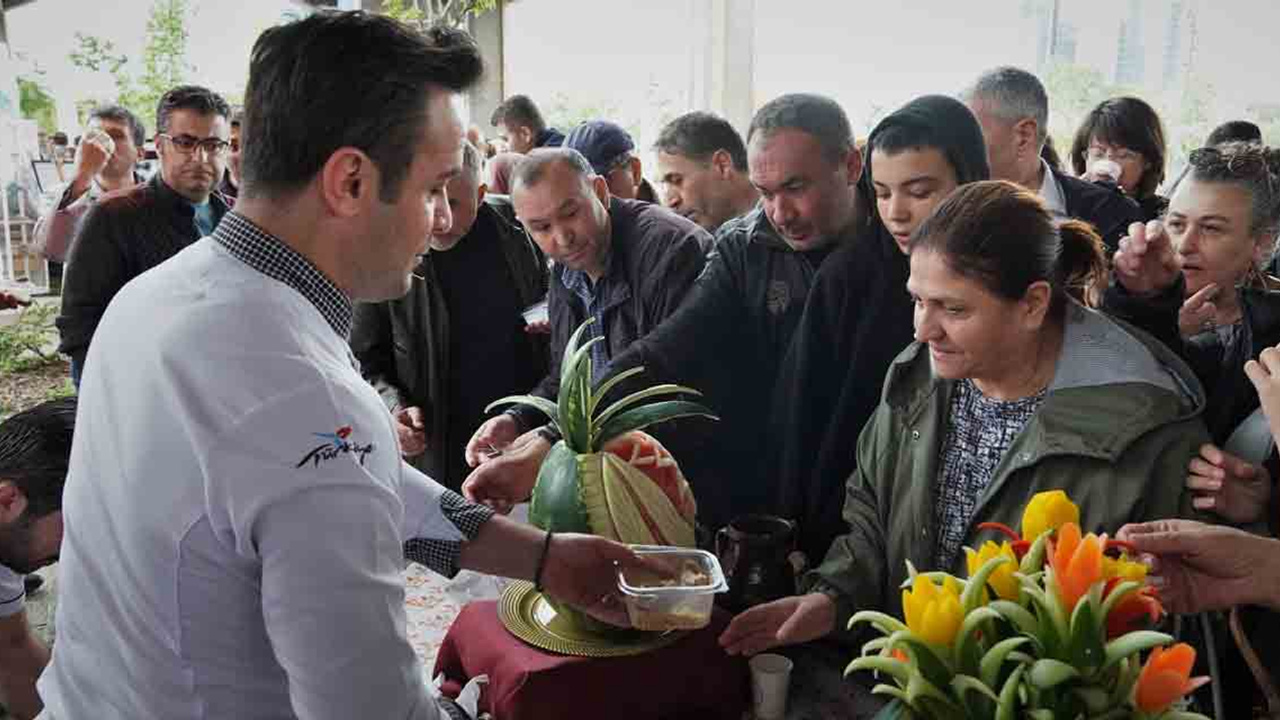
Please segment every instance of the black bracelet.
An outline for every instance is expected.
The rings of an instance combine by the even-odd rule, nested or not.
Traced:
[[[548,424],[540,427],[535,430],[536,434],[550,444],[555,445],[561,439],[561,435],[554,425]]]
[[[537,562],[534,580],[535,590],[539,592],[543,592],[542,578],[546,560],[552,536],[552,533],[549,529],[546,534],[540,555]]]

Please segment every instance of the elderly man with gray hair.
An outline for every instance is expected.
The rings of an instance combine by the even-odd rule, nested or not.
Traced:
[[[1048,137],[1048,96],[1042,83],[1034,74],[1018,68],[1005,66],[986,71],[960,96],[980,122],[986,144],[992,178],[1011,181],[1039,194],[1057,221],[1073,218],[1087,221],[1096,228],[1111,252],[1115,251],[1120,238],[1125,234],[1130,223],[1142,220],[1138,205],[1115,188],[1109,188],[1072,177],[1053,168],[1040,157]]]

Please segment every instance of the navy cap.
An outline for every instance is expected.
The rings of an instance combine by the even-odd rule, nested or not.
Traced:
[[[615,165],[621,156],[634,150],[635,145],[629,133],[616,124],[606,121],[596,120],[582,123],[573,129],[565,139],[563,146],[577,150],[585,157],[598,175],[604,175]]]

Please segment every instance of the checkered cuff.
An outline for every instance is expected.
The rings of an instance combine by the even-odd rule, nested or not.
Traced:
[[[422,564],[438,574],[451,578],[455,576],[459,569],[458,563],[463,541],[450,541],[415,538],[404,542],[404,554],[406,559]],[[440,500],[442,514],[461,531],[467,540],[474,539],[484,524],[494,515],[494,511],[486,506],[468,502],[456,492],[445,490]]]

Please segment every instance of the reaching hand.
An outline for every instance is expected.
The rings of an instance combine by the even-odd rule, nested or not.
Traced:
[[[30,300],[24,300],[13,294],[4,291],[0,291],[0,310],[31,306]]]
[[[1278,608],[1276,587],[1280,587],[1280,564],[1276,559],[1280,552],[1280,541],[1251,534],[1229,526],[1213,525],[1187,520],[1162,520],[1148,523],[1125,525],[1118,534],[1118,539],[1132,543],[1139,552],[1153,556],[1153,582],[1159,589],[1162,602],[1173,613],[1188,613],[1224,609],[1241,604],[1265,604]]]
[[[618,566],[630,567],[647,566],[627,546],[598,536],[570,533],[558,533],[553,536],[547,550],[542,573],[542,584],[548,594],[582,609],[597,618],[616,625],[629,626],[625,609],[618,594]]]
[[[476,467],[500,451],[504,450],[519,434],[519,427],[515,419],[511,415],[504,413],[491,418],[485,422],[477,429],[468,443],[465,450],[465,459],[472,468]]]
[[[100,131],[91,131],[83,137],[77,151],[75,177],[86,183],[92,181],[110,160],[114,152],[114,143],[110,136]]]
[[[1273,347],[1264,349],[1257,360],[1250,360],[1245,364],[1244,371],[1257,390],[1260,399],[1261,407],[1269,422],[1273,436],[1280,444],[1280,348]]]
[[[823,637],[836,629],[836,604],[827,594],[811,593],[805,595],[788,597],[753,607],[737,615],[719,638],[719,643],[730,654],[753,655],[777,646],[801,643]]]
[[[1233,523],[1252,523],[1265,519],[1271,496],[1271,479],[1264,467],[1250,463],[1226,452],[1214,445],[1206,444],[1200,448],[1200,455],[1189,462],[1186,486],[1193,493],[1193,506],[1198,509],[1213,512]]]
[[[1179,324],[1180,334],[1185,338],[1215,329],[1217,308],[1214,302],[1218,294],[1219,289],[1216,284],[1210,283],[1195,293],[1183,303],[1179,313]]]
[[[423,410],[415,406],[401,409],[394,414],[397,434],[400,444],[401,452],[404,457],[414,457],[423,453],[426,449],[426,440]]]
[[[1114,257],[1114,270],[1116,278],[1127,291],[1136,295],[1148,295],[1167,289],[1175,282],[1181,270],[1180,263],[1162,223],[1158,221],[1151,221],[1145,225],[1138,223],[1130,224],[1129,235],[1120,240],[1119,248]]]
[[[536,483],[538,472],[552,445],[534,430],[524,434],[511,443],[503,452],[488,458],[467,477],[462,486],[463,496],[470,501],[484,504],[504,514],[510,511],[511,506],[529,498]]]

